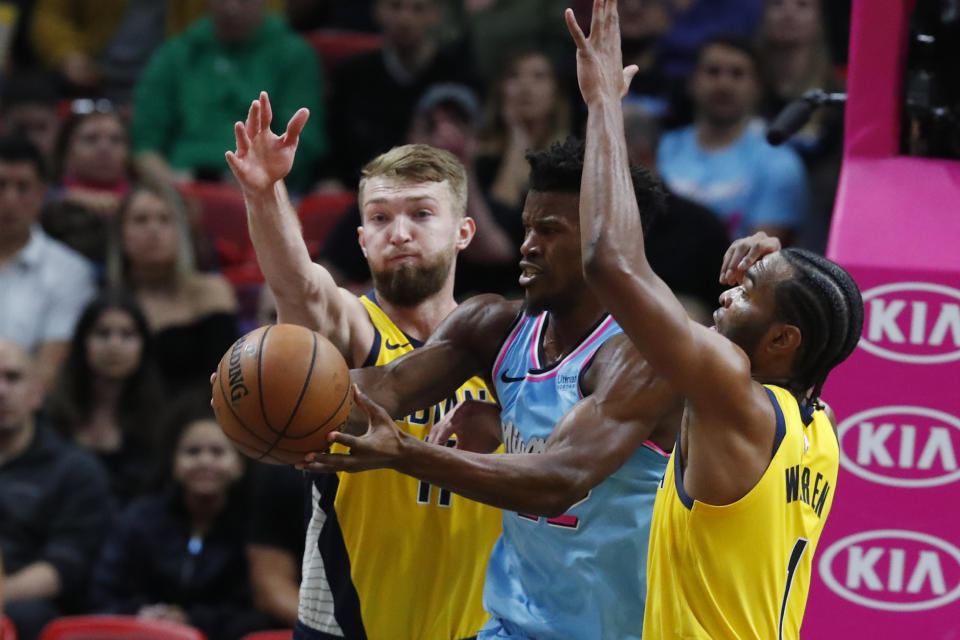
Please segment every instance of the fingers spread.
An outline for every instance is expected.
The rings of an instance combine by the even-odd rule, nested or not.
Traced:
[[[360,437],[354,436],[338,431],[332,431],[326,436],[329,443],[338,443],[352,450],[360,446]]]
[[[259,114],[260,108],[259,101],[255,100],[251,104],[245,124],[245,128],[248,136],[255,136],[259,131]]]
[[[283,135],[283,142],[285,145],[296,144],[298,138],[304,127],[309,117],[310,113],[307,108],[300,108],[291,118],[288,123],[285,133]]]
[[[243,123],[239,122],[235,122],[234,128],[237,151],[236,153],[238,157],[243,157],[248,153],[250,145],[250,139],[245,128]]]
[[[586,43],[586,39],[576,20],[573,10],[568,8],[565,12],[565,20],[569,31],[578,49],[585,47]]]
[[[237,175],[239,177],[241,171],[240,162],[238,158],[234,152],[229,150],[225,152],[225,158],[229,166],[236,176]]]
[[[633,79],[639,71],[639,67],[636,65],[629,65],[623,69],[624,89],[625,94],[629,89],[629,87]]]
[[[260,118],[260,131],[269,131],[272,120],[272,109],[267,92],[262,90],[259,97],[260,109],[261,113]]]

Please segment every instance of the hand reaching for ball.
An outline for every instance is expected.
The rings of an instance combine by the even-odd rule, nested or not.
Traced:
[[[405,455],[405,447],[413,437],[399,429],[386,411],[353,385],[352,387],[354,403],[367,418],[368,426],[366,433],[361,436],[352,435],[338,431],[333,431],[326,435],[329,443],[338,443],[351,449],[347,454],[319,452],[309,453],[302,462],[295,466],[299,469],[317,473],[346,471],[350,473],[382,468],[390,468],[399,470]]]

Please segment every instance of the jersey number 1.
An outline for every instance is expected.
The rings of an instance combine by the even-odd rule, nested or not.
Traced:
[[[796,574],[796,570],[808,544],[808,540],[801,537],[797,539],[794,545],[788,562],[786,582],[780,613],[778,640],[783,640],[783,627],[789,595],[791,590],[792,583]]]

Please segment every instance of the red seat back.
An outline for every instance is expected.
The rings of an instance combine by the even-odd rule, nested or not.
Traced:
[[[17,640],[17,633],[12,621],[6,616],[2,616],[0,619],[0,640]]]
[[[241,640],[291,640],[293,631],[285,628],[285,630],[275,630],[256,632],[245,635]]]
[[[349,190],[332,192],[311,194],[303,199],[297,208],[303,229],[303,236],[311,256],[316,256],[330,231],[335,227],[341,217],[356,200],[355,194]]]
[[[379,34],[344,30],[318,29],[304,35],[316,52],[320,60],[323,70],[328,77],[335,67],[343,59],[361,53],[378,49],[382,46],[382,38]]]
[[[196,628],[186,625],[163,621],[141,619],[134,616],[102,615],[85,615],[60,618],[49,623],[42,631],[39,640],[206,640],[206,636]]]
[[[249,238],[243,197],[237,185],[226,183],[191,182],[178,185],[178,189],[189,206],[199,207],[201,214],[201,225],[213,242],[222,266],[226,267],[245,262],[252,251],[252,245]]]

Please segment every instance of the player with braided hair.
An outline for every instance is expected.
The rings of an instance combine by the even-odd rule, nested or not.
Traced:
[[[713,332],[690,321],[678,300],[648,265],[628,170],[621,101],[634,68],[623,69],[616,0],[594,0],[590,37],[586,39],[569,9],[566,20],[577,46],[578,81],[588,109],[585,161],[579,201],[582,262],[587,282],[601,304],[606,306],[650,366],[686,397],[681,430],[656,497],[649,544],[644,640],[675,638],[797,639],[810,583],[814,551],[832,505],[839,466],[839,447],[834,428],[818,400],[827,375],[854,350],[863,325],[862,298],[851,276],[838,265],[808,252],[790,249],[769,254],[742,273],[742,280],[722,295]]]
[[[794,277],[779,284],[776,294],[776,311],[778,320],[798,326],[804,339],[799,348],[794,366],[794,379],[788,387],[801,396],[805,390],[813,389],[808,397],[801,397],[801,405],[816,408],[828,373],[852,352],[858,342],[863,322],[863,306],[859,291],[852,279],[841,267],[822,256],[806,250],[790,248],[779,253],[794,269]]]

